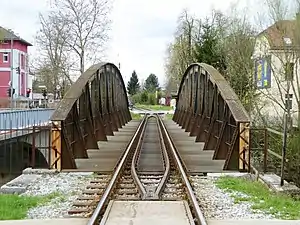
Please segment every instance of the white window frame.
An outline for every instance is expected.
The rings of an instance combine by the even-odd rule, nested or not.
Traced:
[[[6,52],[4,52],[3,55],[3,63],[8,63],[9,59],[9,54]],[[7,57],[7,60],[5,60],[5,57]]]

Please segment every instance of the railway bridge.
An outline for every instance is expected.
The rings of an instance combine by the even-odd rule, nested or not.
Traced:
[[[132,119],[128,106],[127,92],[119,69],[113,63],[99,63],[86,70],[70,88],[51,117],[52,124],[51,167],[64,171],[79,171],[112,172],[122,154],[122,150],[127,146],[140,122]],[[249,142],[249,130],[250,120],[248,115],[235,93],[223,76],[213,67],[204,63],[193,63],[185,70],[178,92],[176,109],[172,121],[165,121],[165,125],[169,134],[179,153],[188,172],[193,173],[219,172],[225,170],[250,171]],[[149,164],[155,165],[155,160],[148,160]]]

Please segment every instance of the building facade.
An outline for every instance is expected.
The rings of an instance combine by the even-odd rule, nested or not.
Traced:
[[[282,123],[287,102],[291,107],[291,117],[293,126],[298,126],[300,85],[299,81],[300,67],[300,51],[299,47],[300,41],[297,36],[300,30],[297,20],[284,20],[277,22],[262,32],[257,36],[253,56],[255,67],[255,72],[254,81],[257,88],[258,98],[258,103],[253,116],[258,116],[254,120],[262,116],[271,121],[278,124]],[[289,104],[286,100],[287,94],[289,94]]]
[[[32,90],[32,80],[29,75],[28,56],[28,47],[32,45],[12,32],[0,27],[1,37],[2,41],[0,44],[0,98],[8,98],[8,89],[10,88],[10,84],[13,87],[14,91],[13,97],[16,98],[20,96],[26,97],[27,91],[28,89]]]

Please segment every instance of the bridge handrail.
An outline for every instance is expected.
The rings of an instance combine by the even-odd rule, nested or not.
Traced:
[[[48,108],[40,108],[36,109],[32,109],[12,110],[6,110],[0,111],[0,129],[1,131],[5,130],[22,128],[35,125],[40,125],[44,123],[46,123],[50,121],[50,117],[54,111],[56,109]]]
[[[31,108],[33,109],[25,108],[4,108],[0,109],[0,114],[7,113],[25,112],[43,111],[51,111],[56,109],[52,108]]]
[[[208,73],[210,81],[215,84],[217,85],[218,89],[219,90],[222,97],[226,102],[228,106],[231,111],[232,115],[236,122],[238,122],[245,123],[250,122],[250,118],[244,107],[240,101],[238,97],[234,91],[223,76],[213,67],[205,63],[193,63],[189,65],[189,66],[186,70],[181,81],[181,83],[179,87],[178,94],[177,96],[179,96],[182,88],[185,81],[185,79],[190,71],[190,69],[194,67],[195,66],[199,66],[199,67],[204,69]]]
[[[70,88],[66,93],[62,100],[61,101],[58,105],[50,120],[53,121],[63,121],[65,120],[72,109],[73,105],[74,105],[81,95],[86,85],[89,81],[93,80],[93,76],[95,75],[97,71],[106,66],[110,66],[114,68],[114,69],[118,71],[118,77],[119,75],[123,87],[125,91],[127,89],[126,88],[120,72],[119,70],[114,64],[106,62],[102,62],[92,66],[83,73]],[[126,94],[127,103],[128,105],[128,98]]]

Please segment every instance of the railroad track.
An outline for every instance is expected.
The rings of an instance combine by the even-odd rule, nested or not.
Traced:
[[[69,211],[69,215],[84,217],[91,217],[88,224],[91,225],[99,224],[101,219],[110,200],[156,200],[165,201],[188,200],[194,220],[195,224],[207,225],[205,219],[202,213],[183,165],[163,122],[158,115],[146,115],[140,124],[114,170],[112,174],[102,175],[98,174],[92,182],[87,187],[83,194],[73,205],[74,209]]]

